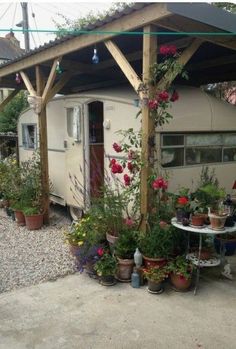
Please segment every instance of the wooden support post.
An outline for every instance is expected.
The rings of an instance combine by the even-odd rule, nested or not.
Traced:
[[[53,63],[51,69],[47,82],[42,94],[42,102],[44,103],[45,100],[53,85],[55,80],[56,74],[56,69],[57,63],[61,61],[62,58],[60,57],[61,58],[56,58]]]
[[[36,92],[33,87],[30,80],[27,75],[24,71],[20,71],[20,74],[23,81],[30,95],[35,96],[36,96]]]
[[[38,114],[39,132],[40,159],[41,167],[41,172],[42,194],[43,201],[44,219],[44,223],[47,224],[49,223],[49,180],[48,161],[48,157],[47,134],[47,129],[46,110],[46,106],[42,106],[41,110]],[[44,79],[41,71],[40,66],[36,66],[36,80],[37,96],[42,96],[44,89]]]
[[[17,95],[15,94],[18,94],[20,90],[16,90],[18,89],[14,90],[4,99],[0,105],[0,112],[4,109],[7,104]]]
[[[142,154],[141,154],[143,166],[141,170],[141,210],[142,219],[141,226],[141,230],[145,232],[147,227],[148,209],[148,205],[149,201],[150,193],[148,185],[148,178],[150,174],[151,166],[151,157],[153,157],[154,150],[151,146],[151,142],[149,142],[155,134],[155,130],[154,123],[150,115],[148,105],[143,105],[142,108]],[[150,78],[150,66],[156,62],[157,56],[157,37],[155,36],[145,34],[143,37],[143,83],[148,85]],[[143,28],[143,32],[150,32],[155,31],[152,25],[149,25]],[[150,89],[148,94],[150,94]]]

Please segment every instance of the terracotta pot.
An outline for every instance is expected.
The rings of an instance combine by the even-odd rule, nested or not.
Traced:
[[[118,238],[118,236],[113,235],[107,232],[106,234],[106,238],[109,243],[109,245],[112,249],[114,246],[114,245],[116,242]]]
[[[195,226],[203,226],[205,222],[205,215],[203,214],[194,214],[193,216],[192,214],[191,220],[191,224]]]
[[[127,282],[131,280],[131,276],[133,269],[134,263],[134,259],[122,259],[117,257],[118,263],[117,278],[118,280],[123,282]]]
[[[222,230],[224,227],[226,221],[227,215],[228,214],[221,215],[213,213],[209,213],[208,215],[210,220],[211,228],[211,229],[216,230]]]
[[[15,214],[15,217],[16,221],[19,226],[24,226],[26,225],[25,218],[25,217],[22,211],[20,210],[14,210]]]
[[[182,276],[177,274],[172,273],[170,274],[170,278],[172,285],[173,285],[175,290],[180,291],[185,291],[189,289],[191,285],[192,279],[190,276],[189,280]]]
[[[25,215],[25,220],[27,229],[30,230],[36,230],[41,229],[41,228],[43,225],[43,214],[34,214],[36,215],[26,216]]]
[[[163,282],[157,281],[155,281],[148,279],[148,290],[150,293],[159,294],[157,293],[162,293],[164,291],[163,286]]]
[[[167,264],[167,260],[164,258],[150,258],[143,255],[143,259],[145,268],[153,267],[157,266],[162,267],[166,265]]]

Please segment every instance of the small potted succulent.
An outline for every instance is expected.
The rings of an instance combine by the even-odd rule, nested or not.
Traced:
[[[169,262],[167,267],[170,273],[170,279],[174,289],[177,291],[185,291],[189,289],[192,281],[192,275],[194,267],[193,263],[191,261],[187,260],[185,255],[181,256],[178,256],[174,259]]]
[[[118,265],[117,272],[117,276],[118,280],[125,282],[132,280],[131,279],[131,274],[133,269],[134,263],[134,255],[137,245],[137,232],[132,230],[133,229],[125,229],[120,232],[118,239],[114,247],[115,256],[117,257]]]
[[[104,252],[100,251],[100,255],[102,257],[95,263],[94,268],[94,269],[97,273],[100,279],[100,283],[104,286],[111,286],[115,284],[115,274],[117,269],[117,265],[116,258],[112,255],[111,255],[109,251],[104,250]]]
[[[163,292],[164,291],[163,284],[164,280],[167,278],[169,273],[167,268],[164,266],[165,267],[153,266],[155,267],[151,267],[144,269],[143,270],[144,277],[147,279],[148,283],[148,291],[151,293],[158,294]]]

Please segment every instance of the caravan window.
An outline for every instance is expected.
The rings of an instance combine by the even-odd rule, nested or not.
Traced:
[[[223,134],[217,133],[205,133],[203,134],[162,134],[161,151],[161,161],[163,167],[174,167],[196,165],[201,164],[229,162],[236,161],[236,133],[227,133]]]
[[[36,149],[37,147],[37,128],[36,124],[23,124],[22,127],[22,139],[23,147],[26,149]]]
[[[67,119],[67,132],[69,137],[74,138],[74,140],[80,142],[81,140],[81,110],[80,106],[77,106],[73,108],[72,107],[66,109]]]

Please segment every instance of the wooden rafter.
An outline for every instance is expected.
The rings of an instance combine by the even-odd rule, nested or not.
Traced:
[[[117,45],[110,40],[105,42],[105,45],[113,57],[116,62],[119,66],[126,77],[136,92],[138,91],[138,89],[142,83],[142,81],[138,76],[126,58],[120,50]]]
[[[51,89],[48,93],[45,99],[44,101],[43,99],[43,106],[55,96],[64,86],[70,79],[73,74],[73,72],[67,72],[63,73],[60,79]]]
[[[219,66],[231,64],[236,62],[236,54],[232,54],[234,55],[219,57],[220,58],[209,59],[205,61],[198,63],[194,63],[190,65],[188,65],[188,71],[193,71],[199,69],[204,69]]]
[[[37,93],[36,92],[32,85],[30,80],[27,75],[24,71],[20,71],[20,74],[23,81],[30,95],[35,96],[36,96]]]
[[[188,48],[187,48],[182,52],[181,56],[177,59],[177,63],[180,65],[184,66],[194,54],[200,46],[202,44],[202,40],[198,39],[195,39]],[[158,84],[158,89],[160,90],[167,89],[179,73],[178,71],[173,72],[171,71],[167,71],[167,72]]]
[[[165,3],[154,3],[137,11],[135,11],[126,16],[121,17],[111,22],[99,27],[99,32],[104,31],[108,32],[101,35],[89,34],[79,35],[69,40],[66,40],[56,46],[47,47],[46,49],[24,58],[21,60],[4,67],[0,68],[0,77],[15,73],[22,69],[26,69],[38,64],[55,59],[59,56],[63,56],[70,53],[109,39],[117,35],[118,32],[133,30],[140,27],[141,25],[145,25],[151,23],[167,16],[171,15],[167,8]]]
[[[48,94],[52,87],[55,80],[56,74],[57,74],[56,69],[57,64],[61,62],[62,57],[58,57],[60,58],[56,58],[53,63],[51,69],[49,76],[47,80],[47,82],[42,95],[42,100],[43,104],[46,99]]]
[[[14,90],[1,102],[0,107],[0,112],[4,109],[7,104],[18,94],[20,90],[16,89]]]

